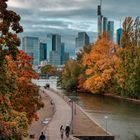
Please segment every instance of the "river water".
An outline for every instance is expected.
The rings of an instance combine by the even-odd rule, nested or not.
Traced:
[[[114,97],[99,96],[91,94],[85,93],[69,93],[65,92],[66,95],[68,96],[84,109],[88,114],[92,117],[101,125],[115,136],[115,140],[137,140],[136,137],[139,136],[140,138],[140,104],[132,103],[125,100],[113,98]],[[107,120],[106,118],[105,116],[107,116]]]

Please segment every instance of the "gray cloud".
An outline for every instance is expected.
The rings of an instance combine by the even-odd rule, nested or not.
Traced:
[[[96,15],[97,7],[98,3],[99,5],[99,0],[39,0],[9,0],[9,9],[12,9],[21,15],[21,24],[22,24],[24,28],[24,33],[21,35],[27,35],[42,36],[40,37],[46,36],[46,34],[51,32],[54,33],[58,33],[62,35],[62,40],[66,43],[66,47],[70,47],[68,48],[74,47],[74,40],[76,36],[78,31],[85,31],[89,34],[91,38],[91,42],[94,41],[97,36],[97,23],[97,13]],[[115,29],[119,27],[119,19],[124,20],[125,16],[130,16],[135,17],[140,15],[139,8],[140,4],[140,0],[103,0],[102,7],[102,14],[110,19],[115,21]]]

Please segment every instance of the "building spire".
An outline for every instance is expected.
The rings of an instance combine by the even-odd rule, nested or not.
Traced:
[[[120,18],[120,20],[120,29],[121,27],[122,22]]]
[[[100,6],[102,6],[102,0],[100,0]]]

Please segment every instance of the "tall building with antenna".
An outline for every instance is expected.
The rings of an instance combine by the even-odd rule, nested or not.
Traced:
[[[100,0],[100,5],[97,6],[97,10],[98,22],[98,38],[100,38],[102,34],[102,26],[103,28],[102,21],[102,17],[103,19],[102,12],[102,8],[101,10],[102,6],[102,0]]]
[[[111,40],[115,39],[114,38],[114,21],[108,21],[108,18],[103,16],[102,13],[102,0],[100,0],[100,5],[97,6],[97,10],[98,22],[97,27],[98,25],[98,38],[100,38],[102,36],[103,32],[109,33],[108,34]]]

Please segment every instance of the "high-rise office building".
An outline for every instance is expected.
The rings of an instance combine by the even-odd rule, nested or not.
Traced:
[[[50,56],[49,55],[51,51],[56,51],[60,52],[61,48],[61,36],[57,34],[48,34],[47,37],[47,60],[49,63],[50,59],[49,61]]]
[[[64,58],[66,61],[65,54],[65,48],[64,43],[61,42],[61,36],[57,34],[48,34],[47,37],[47,59],[49,64],[52,64],[56,66],[61,65],[63,65],[65,61],[64,62]]]
[[[46,43],[42,43],[41,41],[40,46],[40,61],[45,61],[47,58],[47,44]]]
[[[108,21],[108,34],[111,40],[113,40],[114,36],[114,21]]]
[[[61,63],[63,66],[64,62],[63,64],[64,60],[63,62],[64,58],[65,48],[65,44],[63,43],[61,43]]]
[[[49,64],[55,65],[56,66],[61,65],[61,57],[60,53],[57,52],[59,51],[50,51],[49,57],[50,55],[50,60]]]
[[[65,52],[65,44],[63,43],[61,43],[61,65],[65,64],[67,60],[68,62],[69,59],[69,53],[67,52]]]
[[[98,22],[97,27],[98,25],[98,38],[99,38],[102,36],[103,32],[109,33],[108,34],[111,40],[113,40],[114,36],[114,22],[112,21],[108,21],[107,17],[103,17],[102,12],[102,0],[100,0],[100,5],[97,6],[97,10]]]
[[[121,47],[122,47],[121,44],[121,39],[123,31],[123,30],[124,29],[120,28],[118,29],[117,30],[117,35],[116,40],[117,38],[117,44]]]
[[[33,57],[33,59],[32,63],[34,66],[38,66],[40,62],[40,55],[39,46],[40,48],[39,38],[37,37],[33,37],[25,36],[27,37],[23,37],[22,42],[22,50],[24,50],[29,56]]]
[[[65,64],[69,59],[69,53],[68,52],[64,52],[64,54],[62,64]]]
[[[100,38],[102,34],[102,17],[103,19],[101,8],[101,3],[100,1],[100,5],[97,6],[97,10],[98,22],[98,26],[97,24],[98,28],[98,38]]]
[[[78,37],[76,37],[75,42],[76,44],[76,48],[75,53],[79,52],[79,50],[83,48],[85,45],[89,45],[89,41],[90,43],[89,37],[86,32],[78,32]]]
[[[107,32],[108,30],[108,22],[107,17],[103,17],[103,32]]]

